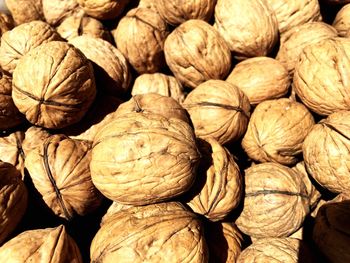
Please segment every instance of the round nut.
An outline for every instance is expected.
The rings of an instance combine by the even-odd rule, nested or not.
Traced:
[[[247,59],[237,64],[226,80],[241,89],[247,96],[251,104],[254,105],[258,104],[263,101],[271,99],[276,99],[282,97],[287,94],[291,82],[289,76],[288,72],[284,66],[278,61],[274,59],[266,57],[256,57]]]
[[[213,27],[204,21],[200,20],[188,20],[176,28],[167,38],[164,45],[165,58],[168,65],[176,78],[185,86],[193,88],[206,81],[212,79],[222,79],[226,77],[231,67],[231,53],[225,41]]]
[[[338,35],[341,37],[345,37],[350,27],[350,4],[347,4],[340,9],[336,15],[336,16],[332,24],[333,27],[338,31]]]
[[[287,165],[292,165],[296,163],[300,154],[302,153],[302,143],[314,124],[314,119],[312,115],[304,105],[286,98],[281,99],[265,101],[259,104],[255,109],[250,119],[247,130],[242,141],[242,146],[249,157],[258,162],[275,162]]]
[[[46,0],[41,0],[42,4],[43,12],[46,22],[50,24],[51,25],[55,26],[61,23],[65,18],[70,16],[73,14],[77,13],[82,12],[79,7],[77,0],[62,0],[58,1]]]
[[[309,200],[307,190],[300,176],[292,169],[276,163],[263,163],[252,166],[245,171],[245,194],[243,210],[236,221],[238,228],[244,233],[255,238],[278,237],[287,237],[298,230],[301,226],[306,216],[309,212]]]
[[[16,24],[18,25],[36,20],[40,20],[45,21],[44,17],[42,4],[42,0],[5,0],[5,3],[11,14]]]
[[[101,0],[97,1],[93,0],[77,0],[77,1],[83,10],[89,15],[100,20],[114,19],[120,15],[123,11],[125,7],[130,1],[131,0]]]
[[[238,140],[245,132],[248,124],[250,113],[250,106],[249,101],[245,94],[238,88],[232,84],[221,80],[210,80],[201,84],[195,89],[190,92],[186,98],[183,105],[188,112],[195,129],[196,135],[201,138],[205,138],[212,137],[222,144]]]
[[[13,74],[13,87],[12,94],[14,102],[18,109],[26,116],[27,120],[36,125],[42,126],[46,128],[62,128],[78,122],[85,114],[95,98],[96,90],[93,69],[91,64],[81,52],[70,44],[63,42],[53,41],[41,45],[27,53],[19,62]]]
[[[116,29],[112,33],[118,49],[122,52],[132,66],[139,74],[146,73],[154,73],[160,70],[165,64],[163,48],[165,39],[169,33],[166,22],[162,19],[158,13],[148,8],[136,8],[131,10],[120,20]]]
[[[267,55],[275,45],[278,39],[278,23],[274,12],[265,0],[252,0],[248,1],[244,0],[237,0],[233,1],[229,0],[218,0],[215,9],[215,22],[214,26],[226,41],[230,49],[238,59]]]

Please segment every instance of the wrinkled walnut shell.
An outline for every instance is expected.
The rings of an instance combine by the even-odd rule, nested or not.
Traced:
[[[222,79],[226,77],[231,67],[231,53],[225,41],[213,27],[205,21],[199,20],[188,20],[176,28],[167,38],[164,44],[164,51],[167,64],[175,76],[183,85],[191,88],[195,88],[200,84],[211,79]]]
[[[22,143],[25,137],[24,132],[20,131],[19,131],[11,133],[7,136],[3,137],[0,137],[0,160],[7,163],[11,164],[16,167],[16,169],[22,173],[22,179],[24,176],[23,177],[24,166],[24,162],[25,156],[22,147]]]
[[[302,152],[302,143],[314,124],[314,119],[312,115],[304,105],[286,98],[280,98],[282,99],[264,101],[256,107],[251,116],[246,133],[242,141],[242,146],[249,157],[258,162],[275,162],[287,165],[294,165],[298,160],[299,156]]]
[[[43,13],[46,21],[51,25],[56,26],[62,22],[65,18],[77,13],[81,13],[82,11],[79,6],[77,2],[77,0],[61,0],[57,1],[47,0],[41,0],[42,2]]]
[[[347,4],[340,9],[336,15],[336,16],[332,24],[332,25],[337,31],[339,36],[341,37],[345,37],[350,27],[350,4]]]
[[[100,20],[114,19],[120,15],[123,11],[125,7],[130,1],[131,0],[101,0],[97,1],[93,0],[77,0],[77,1],[82,9],[89,15]]]
[[[10,12],[16,24],[18,25],[36,20],[40,20],[45,21],[44,17],[42,4],[42,0],[5,0],[6,5]]]

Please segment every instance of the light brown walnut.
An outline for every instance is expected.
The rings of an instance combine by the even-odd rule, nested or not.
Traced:
[[[40,20],[45,21],[43,11],[42,0],[5,0],[5,3],[11,14],[16,25],[18,25],[29,22],[37,20]]]

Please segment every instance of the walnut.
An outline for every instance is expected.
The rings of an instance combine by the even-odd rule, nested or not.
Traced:
[[[350,27],[350,4],[346,4],[348,5],[344,5],[338,12],[332,24],[332,25],[337,31],[339,36],[341,37],[345,37]]]
[[[241,251],[243,243],[243,239],[242,235],[236,225],[232,223],[224,222],[219,222],[215,223],[212,223],[205,225],[206,239],[209,251],[209,257],[210,262],[223,263],[227,263],[236,262],[237,259]]]
[[[186,210],[180,203],[170,202],[137,207],[133,207],[114,213],[110,219],[101,226],[93,240],[90,249],[90,253],[92,262],[120,262],[126,259],[135,263],[148,262],[162,262],[165,258],[169,262],[208,262],[208,254],[203,232],[203,228],[201,223],[194,214]]]
[[[145,73],[145,74],[140,75],[135,79],[134,84],[132,88],[131,94],[136,95],[150,93],[157,93],[161,95],[171,97],[177,101],[182,104],[185,98],[185,94],[182,85],[177,81],[175,77],[167,75],[161,73],[157,73],[149,74]]]
[[[125,7],[130,1],[131,0],[101,0],[97,1],[93,0],[77,0],[77,1],[83,10],[89,15],[100,20],[114,19],[120,15],[123,11]]]
[[[222,144],[238,140],[243,135],[246,130],[250,114],[250,106],[249,101],[242,91],[231,83],[220,80],[210,80],[201,84],[195,89],[190,92],[186,98],[183,105],[190,115],[191,120],[194,126],[196,135],[201,138],[205,138],[212,137]]]
[[[316,217],[312,236],[314,241],[316,245],[322,252],[329,262],[336,263],[350,262],[350,254],[349,250],[350,242],[350,238],[349,234],[350,228],[350,199],[345,201],[327,204],[323,205],[319,210]]]
[[[153,113],[161,115],[168,119],[173,118],[177,118],[186,122],[190,123],[186,110],[176,101],[170,97],[160,95],[156,93],[146,93],[148,94],[134,95],[130,100],[126,102],[121,104],[116,111],[115,114],[120,115],[132,112],[147,113]]]
[[[147,8],[151,9],[156,12],[158,12],[157,5],[156,1],[152,0],[139,0],[139,3],[137,7],[142,8]]]
[[[90,17],[83,14],[77,14],[75,15],[71,15],[64,19],[60,25],[56,28],[61,37],[69,41],[71,39],[77,36],[83,35],[87,35],[103,39],[107,41],[111,42],[112,38],[110,33],[99,20]]]
[[[10,30],[15,26],[14,23],[12,16],[9,15],[5,13],[0,12],[0,37],[6,32]]]
[[[266,57],[256,57],[247,59],[237,64],[226,80],[241,89],[247,96],[251,104],[254,105],[266,100],[280,98],[287,94],[290,84],[289,74],[285,67],[278,61],[274,59]]]
[[[21,178],[20,174],[13,165],[2,161],[0,161],[0,244],[2,244],[13,230],[17,227],[18,224],[21,220],[26,210],[27,206],[27,200],[28,196],[26,187]],[[8,262],[4,257],[0,262]]]
[[[127,205],[116,202],[113,202],[109,207],[108,209],[101,219],[100,226],[101,226],[105,223],[111,220],[113,220],[114,216],[114,214],[123,210],[125,210],[136,206],[131,205]]]
[[[37,20],[45,20],[44,17],[42,4],[42,0],[5,0],[5,3],[11,14],[16,24],[18,25],[29,22]]]
[[[75,123],[81,120],[95,98],[96,91],[93,68],[91,64],[80,51],[68,43],[56,41],[52,41],[41,45],[27,53],[19,62],[13,74],[13,89],[12,94],[14,102],[18,109],[26,116],[27,120],[36,125],[42,126],[46,128],[62,128]]]
[[[22,173],[22,180],[24,177],[24,162],[25,156],[24,152],[22,148],[22,143],[25,137],[25,133],[21,131],[17,131],[10,134],[8,136],[0,137],[0,160],[4,162],[8,163],[16,167],[16,169]]]
[[[245,194],[243,210],[236,221],[237,226],[242,232],[255,238],[278,237],[286,237],[295,232],[300,228],[306,216],[309,212],[309,200],[307,190],[299,174],[290,168],[276,163],[263,163],[252,166],[245,171]]]
[[[320,41],[314,44],[310,45],[303,49],[296,66],[293,83],[295,91],[305,105],[317,114],[326,116],[334,112],[342,110],[350,110],[350,88],[348,84],[350,77],[348,73],[350,69],[350,60],[348,56],[350,53],[350,39],[346,38],[334,38]]]
[[[287,165],[292,165],[296,163],[300,154],[302,153],[302,143],[314,124],[314,119],[312,115],[304,105],[286,98],[265,101],[257,105],[251,116],[246,133],[242,141],[242,146],[249,157],[258,162],[275,162]]]
[[[46,21],[51,25],[55,26],[61,23],[65,18],[70,16],[73,14],[79,13],[83,12],[80,8],[77,2],[77,0],[61,0],[57,1],[47,0],[40,0],[42,1],[43,13]]]
[[[218,0],[215,9],[215,22],[214,26],[219,32],[228,44],[230,49],[238,59],[259,56],[264,56],[268,54],[275,45],[278,39],[278,23],[274,12],[265,0],[252,0],[248,1],[244,0],[237,0],[233,1],[229,0]]]
[[[350,159],[349,148],[350,150],[350,120],[350,111],[341,111],[332,114],[314,126],[306,138],[303,145],[303,154],[306,167],[310,174],[318,183],[330,191],[336,193],[350,191],[350,180],[348,163]]]
[[[302,51],[304,47],[317,42],[324,39],[335,37],[337,36],[337,31],[331,26],[322,22],[312,22],[295,27],[282,36],[280,48],[276,57],[282,64],[284,64],[288,71],[291,76],[294,74],[295,65],[298,61],[299,56]]]
[[[185,122],[176,118],[167,119],[160,115],[149,113],[138,113],[132,112],[127,114],[121,115],[99,130],[95,138],[92,153],[92,158],[90,166],[93,181],[97,188],[108,198],[123,204],[141,205],[164,201],[186,192],[192,185],[195,179],[195,173],[200,156],[196,145],[195,138],[192,128]]]
[[[64,226],[60,224],[60,226],[52,228],[29,230],[23,232],[0,247],[0,261],[10,263],[21,262],[25,263],[34,262],[46,262],[69,263],[83,263],[82,258],[78,247],[74,240],[67,233]]]
[[[231,53],[225,41],[213,27],[204,21],[200,20],[188,20],[176,28],[167,38],[164,45],[165,56],[167,64],[177,79],[185,86],[193,88],[206,81],[212,79],[222,79],[226,77],[230,70],[231,66]]]
[[[156,0],[155,2],[157,9],[159,13],[166,21],[168,23],[172,25],[178,25],[188,20],[193,19],[198,19],[207,21],[211,18],[216,4],[216,0],[190,0],[186,1],[178,0]]]
[[[85,35],[73,38],[69,42],[81,51],[92,63],[94,67],[94,71],[96,78],[97,89],[112,95],[120,95],[126,93],[129,87],[131,80],[131,75],[128,63],[126,59],[120,51],[107,41],[89,36]]]
[[[165,39],[169,33],[166,22],[162,19],[158,13],[148,8],[134,8],[127,13],[119,22],[117,28],[112,33],[118,49],[122,52],[132,66],[139,74],[146,73],[154,73],[160,70],[165,64],[163,48]]]
[[[22,24],[3,34],[1,38],[0,53],[0,64],[2,69],[12,74],[17,65],[20,58],[21,58],[31,50],[40,45],[44,43],[56,40],[61,40],[61,38],[55,30],[48,24],[44,22],[40,21],[33,21],[31,22]]]
[[[293,238],[266,238],[264,239],[258,240],[244,250],[242,252],[239,256],[237,262],[238,263],[270,262],[277,263],[284,263],[313,262],[307,254],[310,253],[304,242],[300,240]]]
[[[22,123],[25,119],[23,115],[19,111],[15,105],[12,98],[12,78],[4,73],[0,70],[0,130],[7,130],[15,127]]]
[[[320,12],[320,6],[318,0],[296,0],[292,1],[284,0],[267,0],[268,4],[269,4],[276,15],[280,34],[283,34],[289,30],[295,27],[309,22],[316,21],[321,21],[322,19]]]
[[[204,215],[207,218],[212,221],[216,221],[224,219],[233,209],[237,207],[240,202],[243,191],[243,180],[239,168],[234,159],[233,155],[224,147],[219,144],[215,139],[207,138],[206,141],[202,140],[200,147],[202,158],[198,169],[196,181],[194,185],[190,190],[186,199],[186,203],[195,213]]]
[[[37,149],[43,145],[45,140],[49,138],[51,135],[49,132],[39,127],[32,126],[26,130],[24,134],[24,137],[21,141],[20,139],[18,144],[22,152],[20,153],[25,157],[31,150],[35,150]]]
[[[46,204],[56,215],[65,219],[70,220],[77,215],[83,216],[91,212],[99,206],[102,199],[101,195],[94,186],[92,182],[89,168],[89,164],[91,159],[91,143],[86,141],[81,141],[70,139],[63,135],[53,135],[44,141],[43,145],[31,151],[26,155],[25,164],[35,187],[41,195]]]

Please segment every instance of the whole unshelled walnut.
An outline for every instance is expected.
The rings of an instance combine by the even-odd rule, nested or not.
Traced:
[[[238,59],[259,56],[264,56],[268,54],[275,45],[278,39],[278,24],[276,16],[274,12],[269,5],[266,0],[252,0],[248,1],[244,0],[218,0],[215,9],[215,22],[214,26],[219,32],[228,44],[230,49]]]
[[[263,163],[252,166],[245,171],[245,193],[243,210],[236,221],[238,228],[244,233],[255,238],[278,237],[286,237],[295,232],[301,227],[306,216],[309,212],[309,200],[306,187],[298,173],[288,167],[275,163]]]
[[[7,136],[4,136],[0,137],[0,160],[4,162],[8,163],[16,167],[16,169],[22,173],[22,180],[24,177],[24,163],[25,155],[22,148],[22,143],[24,139],[25,135],[23,131],[17,131],[12,133]]]
[[[36,20],[40,20],[45,21],[44,17],[42,4],[42,0],[5,0],[5,3],[9,10],[16,24],[18,25]]]
[[[78,36],[70,40],[69,43],[72,44],[82,52],[93,64],[96,82],[97,90],[101,91],[105,94],[115,95],[115,96],[124,94],[128,91],[131,80],[131,75],[128,63],[126,59],[120,51],[107,41],[87,35]]]
[[[350,69],[350,39],[346,38],[329,38],[307,46],[303,50],[296,65],[293,81],[294,88],[298,96],[307,107],[317,114],[326,116],[334,112],[342,110],[350,110],[350,87],[348,84],[350,77],[348,73]]]
[[[134,8],[127,13],[119,22],[116,29],[112,33],[117,47],[127,59],[132,66],[139,74],[146,73],[151,73],[158,72],[165,64],[163,48],[164,46],[164,42],[169,32],[167,24],[160,16],[157,12],[147,8]]]
[[[213,138],[207,138],[206,140],[202,140],[199,147],[202,155],[202,158],[198,168],[197,177],[193,187],[189,191],[187,194],[188,196],[185,200],[186,203],[195,213],[203,215],[211,221],[218,221],[223,219],[240,203],[243,191],[243,180],[238,166],[235,161],[233,156],[226,148],[222,146]]]
[[[350,146],[350,111],[339,111],[328,116],[328,118],[321,121],[315,125],[305,139],[303,146],[303,154],[306,167],[314,179],[321,185],[330,191],[335,193],[350,192],[350,179],[348,162],[350,161],[350,156],[349,152]]]
[[[103,195],[110,199],[124,204],[141,205],[159,202],[171,199],[189,190],[195,180],[196,170],[200,156],[196,143],[193,130],[189,124],[176,118],[167,118],[154,113],[142,113],[132,112],[119,116],[100,129],[96,136],[94,141],[90,166],[93,182]]]
[[[76,215],[83,216],[95,210],[100,204],[102,196],[95,187],[92,182],[89,166],[91,159],[91,142],[74,140],[62,135],[52,135],[41,145],[26,154],[25,165],[29,173],[35,187],[48,207],[57,215],[70,221]]]
[[[225,41],[215,29],[211,25],[204,21],[200,20],[188,20],[176,28],[167,38],[164,45],[165,56],[167,64],[175,76],[183,85],[191,88],[195,88],[200,84],[211,79],[222,79],[226,77],[231,67],[231,53]]]
[[[287,94],[291,82],[289,76],[287,69],[278,61],[272,58],[266,57],[256,57],[247,59],[237,64],[226,80],[241,89],[247,96],[251,104],[254,105],[258,104],[263,101],[271,99],[276,99],[282,97]]]
[[[12,16],[5,13],[0,12],[0,37],[6,32],[10,30],[15,26]]]
[[[278,52],[276,59],[280,61],[288,70],[291,77],[294,73],[295,65],[298,61],[299,56],[303,49],[307,46],[311,44],[316,43],[324,39],[335,37],[337,36],[337,31],[331,26],[325,23],[321,22],[310,22],[293,28],[282,36],[280,49]]]
[[[18,224],[21,220],[27,208],[27,200],[28,198],[27,189],[24,183],[21,178],[19,171],[12,165],[6,162],[0,161],[0,244],[2,244],[12,231],[16,228]],[[4,260],[0,260],[3,262],[9,262]]]
[[[319,2],[318,0],[295,0],[291,1],[287,0],[267,0],[267,1],[276,14],[280,34],[283,34],[288,31],[295,27],[309,22],[316,21],[321,21],[322,19]]]
[[[64,226],[60,224],[60,226],[52,228],[29,230],[23,232],[10,240],[0,247],[0,261],[10,263],[23,262],[21,263],[38,262],[72,263],[83,263],[82,258],[78,247],[73,238],[69,236]]]
[[[249,121],[250,111],[250,105],[247,97],[239,88],[228,82],[220,80],[210,80],[201,84],[195,89],[190,92],[183,103],[184,108],[188,111],[192,122],[194,126],[196,135],[201,138],[205,138],[212,137],[222,144],[230,142],[237,141],[245,132]]]
[[[77,2],[77,0],[61,0],[57,1],[49,0],[41,0],[42,4],[43,12],[46,22],[53,26],[57,26],[59,24],[67,17],[71,16],[72,14],[79,13],[83,12],[80,8]]]
[[[3,70],[8,72],[12,74],[17,65],[20,58],[21,58],[31,50],[40,45],[52,41],[57,41],[62,40],[58,33],[51,26],[45,22],[41,21],[33,21],[26,23],[22,24],[3,34],[1,38],[0,51],[0,65]]]
[[[89,15],[100,20],[114,19],[122,13],[125,7],[130,1],[131,0],[101,0],[97,1],[93,0],[77,0],[77,1],[83,10]]]
[[[171,97],[177,101],[182,104],[185,98],[185,94],[182,86],[175,77],[161,73],[157,73],[149,74],[145,73],[145,74],[140,75],[135,79],[134,84],[132,88],[131,95],[135,95],[151,93],[157,93],[161,95]]]
[[[95,82],[93,69],[91,64],[85,56],[77,49],[68,43],[56,41],[52,41],[41,45],[27,53],[19,62],[13,74],[13,87],[12,94],[14,102],[18,109],[26,116],[27,120],[36,125],[42,126],[46,128],[62,128],[68,126],[81,120],[95,98],[96,92]]]
[[[106,221],[102,225],[96,234],[92,242],[90,249],[90,253],[92,262],[116,262],[131,261],[135,263],[150,262],[162,262],[165,260],[170,263],[180,262],[187,263],[194,262],[203,263],[208,262],[208,253],[203,231],[203,227],[201,223],[195,215],[187,210],[181,204],[174,202],[164,203],[128,208],[115,213]]]
[[[185,1],[179,0],[156,0],[155,2],[157,9],[159,13],[166,21],[168,23],[172,25],[178,25],[188,20],[193,19],[198,19],[208,21],[211,17],[215,8],[216,0],[189,0]]]
[[[341,37],[345,37],[346,36],[348,31],[350,28],[350,4],[346,4],[348,5],[344,5],[338,12],[332,24],[333,27],[338,31],[338,35]]]
[[[275,162],[287,165],[294,165],[298,160],[299,155],[301,155],[303,142],[309,132],[314,124],[314,119],[312,115],[304,105],[298,102],[293,101],[287,98],[281,98],[281,99],[265,101],[257,105],[251,116],[247,130],[242,141],[242,146],[249,157],[258,162]]]

